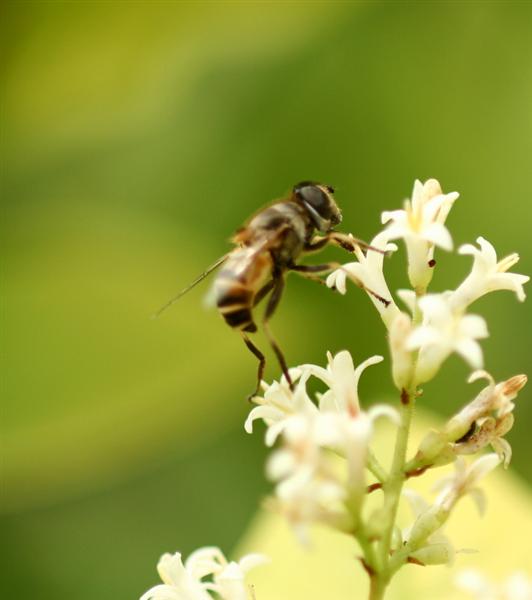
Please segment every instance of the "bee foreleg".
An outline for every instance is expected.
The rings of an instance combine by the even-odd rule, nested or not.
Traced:
[[[281,274],[273,278],[273,290],[265,310],[263,318],[263,322],[264,330],[281,367],[283,373],[291,389],[293,390],[294,386],[288,371],[288,369],[285,358],[270,329],[268,323],[279,303],[284,289],[284,280]]]
[[[358,238],[338,232],[332,232],[327,234],[329,240],[351,253],[354,253],[357,246],[363,250],[376,252],[386,256],[389,253],[385,250],[377,248]]]
[[[333,231],[325,235],[325,236],[306,243],[303,250],[307,253],[317,251],[322,249],[329,244],[334,244],[342,248],[351,253],[354,253],[357,246],[364,250],[374,251],[382,254],[387,255],[386,251],[375,247],[355,237],[338,232]]]
[[[330,236],[326,234],[326,236],[319,238],[313,240],[305,243],[303,250],[306,253],[315,252],[321,250],[331,242]]]
[[[262,380],[265,367],[265,357],[259,349],[254,345],[246,334],[242,331],[242,335],[244,342],[248,348],[259,361],[259,364],[257,374],[257,380],[256,387],[253,393],[248,396],[248,400],[252,401],[252,398],[258,394],[260,388],[260,384]]]
[[[291,271],[299,272],[302,276],[325,285],[325,281],[320,278],[315,276],[314,273],[331,271],[337,269],[342,268],[339,263],[331,262],[318,265],[293,265],[289,267]],[[369,294],[373,296],[381,302],[387,307],[391,301],[386,299],[366,286],[359,280],[352,277],[350,278],[355,282],[357,286],[364,290]]]

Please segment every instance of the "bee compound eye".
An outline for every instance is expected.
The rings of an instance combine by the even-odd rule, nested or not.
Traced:
[[[300,191],[301,196],[303,200],[309,204],[314,208],[319,211],[323,209],[328,205],[328,201],[326,196],[322,190],[318,186],[314,185],[303,187]]]

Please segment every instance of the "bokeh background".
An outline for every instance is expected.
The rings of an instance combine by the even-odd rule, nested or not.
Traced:
[[[262,435],[248,436],[241,429],[257,364],[238,338],[202,301],[209,284],[194,290],[162,318],[150,321],[150,314],[228,248],[227,238],[251,212],[305,178],[334,184],[344,215],[343,228],[369,240],[379,229],[380,210],[396,208],[409,195],[415,178],[438,177],[445,190],[462,192],[448,222],[457,246],[485,235],[503,255],[518,250],[522,257],[518,272],[531,273],[532,4],[524,2],[11,2],[2,7],[2,212],[3,460],[2,517],[6,597],[46,600],[135,598],[156,580],[154,565],[160,553],[216,543],[229,552],[242,536],[268,487],[264,480]],[[367,299],[355,288],[344,298],[293,275],[273,325],[291,364],[325,361],[325,350],[351,349],[357,362],[386,349],[381,323]],[[487,368],[499,379],[531,369],[531,309],[503,291],[481,300],[473,308],[487,318],[492,336],[483,343]],[[423,405],[442,416],[449,415],[474,392],[464,384],[469,369],[457,358],[450,359],[436,382],[426,386]],[[518,399],[517,423],[508,438],[516,453],[511,468],[518,479],[531,482],[530,435],[532,404],[528,389]],[[470,258],[439,254],[433,290],[455,286],[469,270]],[[392,388],[384,365],[367,371],[361,386],[366,403],[388,397]],[[388,263],[392,289],[406,285],[398,257]],[[279,375],[271,359],[267,377]],[[488,515],[501,525],[504,515]],[[325,254],[341,259],[338,249]]]

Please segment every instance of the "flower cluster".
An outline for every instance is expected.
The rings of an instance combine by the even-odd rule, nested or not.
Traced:
[[[329,275],[326,282],[329,287],[334,287],[341,293],[346,293],[346,279],[350,278],[357,284],[362,283],[380,314],[389,332],[394,382],[398,388],[413,387],[431,380],[451,353],[456,352],[474,369],[483,369],[483,353],[478,341],[488,336],[487,324],[481,316],[467,313],[469,306],[483,295],[498,290],[512,290],[520,302],[525,300],[523,285],[529,280],[528,276],[507,272],[520,259],[516,252],[498,261],[495,249],[485,238],[477,238],[479,248],[467,243],[458,249],[459,254],[473,256],[473,266],[471,272],[455,290],[431,294],[426,294],[436,266],[434,256],[435,246],[450,251],[453,245],[451,236],[444,223],[459,193],[443,194],[437,180],[429,180],[423,184],[416,180],[411,200],[406,200],[404,210],[384,211],[381,219],[388,226],[371,241],[371,245],[390,251],[397,249],[389,240],[401,238],[405,241],[408,259],[408,274],[413,290],[399,290],[397,295],[406,305],[408,312],[401,312],[390,293],[383,271],[384,261],[382,254],[368,252],[365,256],[360,248],[356,250],[358,262],[348,263]],[[379,301],[372,292],[391,300],[387,306]]]
[[[193,552],[183,564],[180,553],[171,554],[167,553],[160,558],[157,569],[163,583],[155,586],[142,595],[141,600],[212,600],[212,593],[222,600],[246,600],[250,598],[244,579],[247,572],[254,567],[267,561],[266,557],[256,554],[245,555],[239,562],[228,562],[222,552],[216,547],[204,547]]]
[[[276,483],[275,498],[270,504],[286,516],[302,540],[307,541],[307,525],[321,521],[346,532],[356,527],[359,510],[365,494],[365,470],[369,444],[376,419],[385,416],[398,423],[398,413],[388,405],[377,405],[364,412],[361,408],[358,395],[358,381],[364,369],[383,360],[382,356],[373,356],[355,368],[350,352],[342,351],[333,357],[329,352],[327,368],[307,363],[290,371],[291,378],[297,382],[293,393],[284,378],[269,385],[263,382],[263,396],[253,398],[257,406],[251,412],[245,424],[246,432],[251,433],[254,419],[262,419],[267,427],[265,442],[271,446],[280,435],[282,445],[272,453],[267,465],[267,475]],[[326,385],[325,392],[317,395],[317,403],[310,398],[307,391],[307,383],[310,377],[316,378]],[[343,469],[338,464],[338,457],[344,457]]]

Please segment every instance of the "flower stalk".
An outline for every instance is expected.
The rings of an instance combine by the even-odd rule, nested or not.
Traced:
[[[405,480],[404,469],[411,423],[415,404],[415,389],[402,391],[400,410],[400,426],[397,433],[392,465],[389,478],[383,485],[384,499],[385,528],[380,546],[380,566],[376,577],[382,579],[384,590],[389,581],[391,573],[389,567],[392,534],[395,524],[402,488]]]

